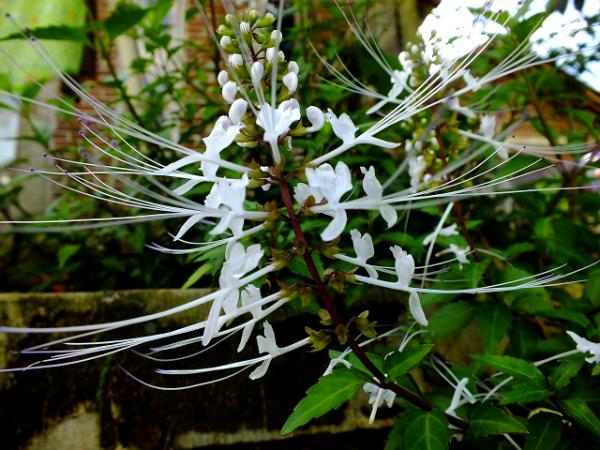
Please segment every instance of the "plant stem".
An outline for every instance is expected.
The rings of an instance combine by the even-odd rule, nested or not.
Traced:
[[[380,388],[392,390],[397,396],[406,400],[426,411],[431,411],[434,407],[427,400],[395,383],[386,381],[386,377],[373,363],[368,357],[364,351],[352,336],[348,336],[347,343],[353,352],[361,362],[371,373],[375,377]],[[303,256],[305,262],[313,280],[314,285],[323,302],[326,309],[335,325],[345,325],[343,318],[337,308],[333,299],[324,282],[321,278],[315,264],[310,251],[306,251]],[[291,225],[295,235],[300,244],[304,244],[306,240],[300,224],[298,216],[295,212],[287,181],[276,168],[276,180],[279,184],[280,188],[280,195],[288,213]],[[448,422],[462,429],[466,429],[468,424],[463,420],[447,414]]]

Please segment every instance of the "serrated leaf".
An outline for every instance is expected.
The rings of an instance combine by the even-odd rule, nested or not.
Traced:
[[[115,38],[129,30],[141,21],[147,13],[148,10],[128,1],[121,0],[113,10],[108,18],[104,21],[104,25],[111,41],[115,39]]]
[[[371,382],[371,377],[362,372],[351,369],[336,369],[331,374],[321,377],[318,382],[307,390],[306,395],[296,406],[293,412],[286,421],[281,430],[281,435],[285,435],[304,425],[314,418],[319,417],[331,410],[337,408],[353,397],[360,388],[366,383]]]
[[[416,409],[411,409],[401,414],[395,423],[388,439],[385,450],[445,450],[449,448],[449,443],[450,435],[448,427],[448,420],[442,412],[435,410],[428,412]]]
[[[544,386],[537,382],[533,381],[526,381],[514,384],[511,391],[504,395],[500,403],[501,405],[516,404],[514,403],[524,404],[545,399],[551,395],[551,392],[544,388]]]
[[[486,352],[491,353],[495,351],[503,337],[507,335],[511,327],[512,320],[512,316],[509,309],[504,304],[485,304],[479,308],[476,315],[478,327],[483,341]]]
[[[436,339],[451,335],[463,328],[470,323],[473,317],[473,306],[470,302],[460,302],[452,303],[445,305],[437,311],[430,317],[428,327],[433,338]]]
[[[573,418],[580,425],[597,436],[600,436],[600,421],[584,400],[576,398],[571,398],[561,401],[560,404],[566,413],[566,414]]]
[[[582,359],[576,360],[571,359],[561,363],[558,367],[555,368],[548,378],[549,382],[557,389],[560,389],[568,385],[571,379],[577,375],[580,370],[583,366],[584,362]]]
[[[481,363],[488,367],[492,368],[505,374],[510,375],[518,379],[524,379],[542,382],[544,381],[544,375],[535,365],[526,361],[510,356],[486,355],[470,355],[471,359]]]
[[[527,427],[529,432],[525,442],[524,450],[553,450],[558,443],[561,437],[561,421],[557,416],[546,414],[537,414],[529,419]]]
[[[68,244],[61,247],[57,253],[57,256],[59,268],[64,268],[69,259],[77,253],[82,246],[78,244]]]
[[[434,346],[432,345],[420,345],[407,349],[401,352],[396,352],[386,359],[385,362],[386,371],[391,378],[394,379],[402,375],[418,365],[430,352]]]
[[[515,418],[507,414],[501,410],[485,404],[482,404],[475,407],[471,414],[470,421],[470,425],[468,429],[468,433],[474,436],[478,436],[499,435],[505,433],[527,433],[527,428],[519,421]]]
[[[187,289],[192,286],[205,275],[211,271],[212,265],[211,261],[207,261],[195,270],[192,274],[186,281],[180,289]]]

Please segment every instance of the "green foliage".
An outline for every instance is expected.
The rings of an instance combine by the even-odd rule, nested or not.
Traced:
[[[411,409],[400,414],[392,429],[386,445],[385,450],[443,450],[449,448],[449,444],[450,434],[448,426],[448,420],[442,412],[435,410],[427,412],[425,411]]]
[[[359,371],[348,369],[336,369],[330,374],[320,378],[318,382],[307,390],[307,395],[296,406],[293,412],[282,427],[281,432],[282,435],[289,434],[300,426],[304,425],[314,418],[319,417],[331,410],[336,409],[344,403],[353,397],[356,393],[365,383],[371,381],[370,377]]]
[[[467,433],[473,436],[483,436],[498,435],[506,433],[528,433],[527,428],[523,423],[500,409],[484,404],[475,407],[471,413],[470,418],[470,425]]]

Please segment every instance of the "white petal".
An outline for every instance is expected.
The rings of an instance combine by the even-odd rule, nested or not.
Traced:
[[[246,112],[248,104],[247,104],[246,100],[240,98],[235,100],[231,105],[228,115],[232,123],[232,124],[236,125],[240,124],[241,119]]]
[[[321,239],[326,242],[331,241],[338,237],[344,230],[347,222],[347,215],[345,210],[341,209],[338,209],[333,212],[333,219],[326,228],[321,234]]]
[[[250,373],[249,377],[251,380],[255,380],[260,378],[264,376],[266,373],[269,367],[272,358],[269,358],[264,361],[255,369]]]
[[[428,321],[426,317],[418,296],[417,292],[411,292],[409,298],[409,309],[413,317],[420,325],[424,326],[428,326]]]
[[[255,61],[251,67],[251,78],[254,85],[259,85],[262,80],[264,73],[264,67],[262,62],[260,61]]]
[[[355,139],[355,135],[357,128],[352,121],[349,116],[345,113],[341,114],[339,118],[335,115],[331,109],[328,109],[327,119],[332,126],[335,135],[339,138],[345,143],[351,142]]]
[[[387,223],[388,228],[392,227],[396,224],[398,217],[397,211],[390,205],[384,205],[379,208],[379,210],[382,216]]]
[[[289,72],[283,77],[282,81],[285,86],[290,94],[292,94],[296,91],[298,84],[298,78],[295,72]]]
[[[195,225],[206,216],[203,214],[195,214],[187,219],[186,221],[181,227],[178,232],[172,240],[177,241],[183,237],[187,231]]]
[[[323,112],[318,108],[314,106],[309,106],[306,111],[307,120],[308,119],[312,126],[307,129],[308,132],[312,132],[319,131],[323,127],[325,119]]]

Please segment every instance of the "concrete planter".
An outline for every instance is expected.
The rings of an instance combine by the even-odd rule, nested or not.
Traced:
[[[104,448],[155,449],[229,448],[258,449],[382,448],[392,419],[386,419],[387,410],[381,410],[375,425],[367,425],[369,410],[364,393],[359,395],[344,409],[337,411],[283,441],[278,430],[307,389],[320,375],[326,366],[325,355],[299,352],[274,361],[267,375],[259,381],[249,381],[246,372],[221,383],[183,391],[161,391],[148,388],[131,379],[119,368],[119,364],[146,381],[174,386],[199,382],[199,378],[159,377],[153,369],[162,365],[130,353],[63,368],[0,375],[0,449],[100,449]],[[206,294],[201,290],[150,290],[54,294],[0,294],[0,324],[35,327],[70,325],[111,321],[159,311]],[[44,342],[49,336],[9,335],[0,334],[0,368],[25,366],[33,360],[12,351]],[[178,367],[196,367],[240,359],[236,352],[237,342],[234,338]],[[166,320],[138,327],[132,335],[150,334],[193,323],[206,315],[206,309],[195,309]],[[283,345],[300,336],[284,334],[288,329],[298,333],[303,326],[299,322],[277,334]],[[250,348],[245,357],[256,356],[256,348]]]

